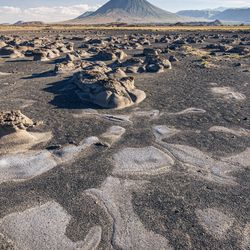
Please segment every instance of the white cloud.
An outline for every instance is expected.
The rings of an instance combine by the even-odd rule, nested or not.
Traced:
[[[24,9],[8,6],[0,6],[0,23],[8,23],[15,22],[19,20],[26,21],[37,21],[50,22],[63,21],[71,19],[76,17],[82,14],[87,11],[95,10],[100,6],[91,6],[87,4],[82,4],[80,5],[66,6],[44,7],[43,6],[34,8],[28,8]]]
[[[1,15],[10,14],[19,14],[21,12],[20,8],[13,7],[9,6],[2,6],[4,7],[0,7],[0,13]]]

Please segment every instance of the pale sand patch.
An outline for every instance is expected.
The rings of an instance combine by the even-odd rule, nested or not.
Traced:
[[[7,76],[11,75],[11,73],[1,72],[0,71],[0,76]]]
[[[242,249],[247,250],[249,250],[250,242],[250,223],[247,223],[247,224],[244,229],[243,234]]]
[[[85,238],[83,243],[82,245],[81,243],[82,247],[78,246],[78,249],[87,250],[94,250],[98,249],[98,247],[101,241],[102,237],[102,228],[99,226],[93,226],[89,231],[89,232]]]
[[[0,137],[0,154],[15,153],[25,152],[26,151],[36,145],[41,143],[45,143],[49,141],[52,137],[52,133],[51,132],[43,133],[35,133],[29,132],[25,130],[17,130],[16,132],[4,135],[5,136]]]
[[[77,159],[81,155],[89,148],[93,145],[100,143],[105,143],[105,145],[111,146],[120,139],[125,132],[124,128],[117,126],[113,126],[100,136],[100,140],[96,137],[90,137],[82,141],[78,146],[74,145],[70,145],[62,147],[61,149],[48,151],[48,150],[33,151],[29,151],[26,153],[15,154],[11,154],[0,157],[0,183],[4,182],[13,181],[24,181],[35,177],[45,173],[48,171],[61,164],[67,164]]]
[[[234,100],[242,101],[246,99],[246,96],[243,94],[234,90],[233,88],[229,87],[212,87],[211,89],[212,93],[213,93],[224,98],[224,99],[229,100],[233,99]]]
[[[123,127],[117,126],[111,126],[106,132],[101,135],[100,136],[100,140],[102,141],[110,147],[111,146],[121,138],[122,136],[126,131]]]
[[[123,123],[132,123],[131,119],[130,121],[130,116],[128,115],[117,115],[103,114],[105,115],[100,115],[101,118],[114,122]]]
[[[226,157],[222,158],[223,161],[231,163],[238,166],[250,167],[250,148],[247,148],[246,150],[236,155],[230,156],[231,157]]]
[[[242,166],[250,166],[250,149],[245,151],[240,154],[225,158],[215,159],[208,154],[201,151],[197,148],[185,145],[174,144],[170,144],[163,141],[163,140],[171,137],[179,133],[185,132],[189,132],[200,133],[200,130],[195,131],[189,130],[183,131],[170,127],[163,125],[153,127],[153,132],[156,139],[156,143],[163,147],[164,152],[168,155],[175,161],[180,163],[189,174],[197,176],[199,178],[205,179],[209,181],[213,181],[218,183],[225,184],[236,185],[236,179],[232,176],[230,174],[238,170],[242,169]],[[240,133],[245,135],[248,132],[245,130],[240,130]],[[238,129],[236,132],[234,130],[231,132],[239,133]],[[222,127],[224,131],[228,131]],[[221,127],[218,128],[221,130]]]
[[[245,129],[241,128],[229,128],[221,126],[214,126],[209,129],[210,132],[217,132],[230,134],[240,137],[245,136],[243,137],[247,137],[250,136],[250,130]]]
[[[107,114],[99,114],[98,111],[91,109],[88,109],[84,110],[79,113],[73,114],[73,117],[76,118],[83,118],[87,116],[93,117],[97,117],[100,118],[114,122],[121,123],[132,123],[132,121],[130,121],[130,115],[125,115]]]
[[[213,87],[218,86],[218,83],[215,83],[213,82],[208,84],[211,86],[215,86]]]
[[[211,235],[215,238],[219,240],[223,240],[225,238],[228,231],[232,226],[235,220],[235,219],[230,216],[229,216],[218,210],[213,208],[208,208],[203,210],[197,209],[196,211],[196,215],[200,224],[207,233]]]
[[[180,163],[186,170],[190,174],[209,181],[213,181],[222,184],[235,185],[236,181],[234,177],[229,174],[239,169],[239,167],[222,161],[216,160],[196,148],[184,145],[170,144],[164,143],[160,143],[168,152],[172,157]]]
[[[23,181],[40,175],[44,173],[57,166],[57,162],[52,156],[52,154],[48,151],[44,150],[36,152],[30,151],[29,153],[12,155],[8,155],[0,158],[0,183],[4,182],[13,181]]]
[[[173,127],[169,127],[165,125],[157,125],[159,126],[155,126],[153,129],[154,136],[155,136],[157,140],[161,141],[162,140],[167,139],[173,136],[182,132],[182,130],[177,129]]]
[[[73,250],[77,249],[88,250],[96,250],[101,240],[102,229],[98,226],[92,228],[89,232],[84,241],[73,242],[65,235],[67,226],[71,220],[71,216],[57,203],[55,201],[51,201],[39,206],[28,209],[23,212],[18,212],[7,215],[0,222],[0,232],[5,235],[12,241],[13,241],[19,250],[27,250],[25,249],[33,250],[37,249],[46,250]]]
[[[113,249],[122,249],[127,250],[131,249],[142,250],[149,250],[156,249],[167,250],[172,249],[167,239],[160,235],[146,229],[134,211],[132,201],[132,194],[135,190],[138,191],[145,183],[145,181],[136,181],[122,180],[118,178],[108,177],[106,181],[102,185],[100,189],[90,189],[85,191],[84,194],[87,195],[95,200],[97,204],[101,206],[107,214],[112,224],[112,238],[111,240]]]
[[[172,113],[168,112],[167,114],[173,116],[179,115],[194,114],[202,114],[206,113],[206,110],[198,108],[192,107],[190,108],[188,108],[181,111]]]
[[[158,110],[153,110],[145,111],[138,109],[133,113],[132,112],[132,116],[137,118],[138,117],[149,117],[151,119],[155,119],[159,117],[160,115],[160,111]]]
[[[0,183],[4,182],[13,181],[24,181],[35,177],[47,172],[55,167],[60,164],[64,163],[68,163],[75,159],[85,150],[92,145],[100,141],[95,137],[90,137],[85,140],[78,146],[73,145],[67,146],[59,150],[51,151],[46,150],[36,151],[28,151],[27,153],[17,154],[12,154],[0,157]]]
[[[89,137],[80,142],[78,146],[74,145],[71,145],[65,146],[62,148],[58,150],[51,151],[51,152],[53,155],[53,156],[58,163],[59,164],[64,163],[68,163],[74,160],[87,149],[93,145],[99,142],[99,139],[96,137]]]
[[[120,114],[101,114],[97,112],[99,111],[92,109],[87,109],[80,111],[82,112],[74,113],[73,116],[75,118],[83,118],[87,116],[99,117],[100,118],[108,120],[113,122],[124,123],[132,124],[133,122],[130,120],[132,119],[140,117],[148,117],[151,119],[155,119],[159,117],[161,115],[160,114],[159,110],[143,111],[137,108],[131,113],[122,115]]]
[[[2,250],[20,250],[18,249],[17,248],[13,242],[1,233],[0,234],[0,246]]]
[[[201,131],[199,130],[184,130],[176,129],[175,127],[171,127],[164,125],[158,125],[153,127],[153,132],[157,142],[161,142],[162,140],[170,138],[178,134],[183,133],[191,132],[194,133],[201,133]]]
[[[99,114],[97,110],[93,109],[84,109],[79,112],[79,110],[77,113],[73,113],[73,117],[76,118],[83,118],[87,116],[99,116]]]
[[[111,175],[124,177],[125,176],[129,176],[134,177],[132,176],[142,177],[158,175],[164,173],[168,172],[174,164],[174,160],[168,155],[156,148],[152,146],[148,147],[142,148],[126,148],[120,151],[113,156],[115,163],[115,167]]]

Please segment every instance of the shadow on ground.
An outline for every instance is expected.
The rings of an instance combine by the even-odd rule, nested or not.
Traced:
[[[55,94],[54,95],[54,99],[49,103],[51,104],[57,108],[66,109],[102,109],[102,108],[98,106],[91,103],[87,102],[81,100],[76,93],[77,88],[71,83],[70,82],[70,78],[65,78],[64,80],[57,82],[48,84],[48,88],[42,89],[47,92]]]
[[[55,76],[55,74],[53,70],[48,70],[50,71],[46,71],[41,73],[36,73],[26,77],[22,77],[21,79],[25,80],[37,78],[43,78]]]

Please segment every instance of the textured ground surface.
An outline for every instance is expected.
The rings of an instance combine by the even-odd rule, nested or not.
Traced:
[[[54,60],[46,62],[35,62],[30,59],[0,59],[0,110],[18,109],[35,121],[43,120],[43,125],[31,129],[32,132],[52,132],[53,136],[49,142],[40,144],[20,155],[0,155],[0,249],[40,250],[47,249],[136,249],[150,250],[175,249],[250,249],[250,204],[249,200],[250,186],[249,182],[250,174],[250,58],[219,54],[207,63],[208,68],[200,65],[200,54],[187,52],[185,55],[174,52],[179,61],[172,64],[172,69],[158,74],[143,73],[135,75],[137,87],[146,92],[147,98],[139,105],[121,110],[100,109],[80,101],[68,81],[68,76],[52,74],[55,64]],[[55,37],[57,32],[39,32],[19,33],[26,39],[38,36]],[[66,40],[75,36],[85,36],[84,31],[62,33]],[[98,36],[123,36],[125,32],[120,31],[114,32],[110,31],[105,34],[99,31]],[[238,32],[222,34],[229,39]],[[218,39],[194,47],[204,47],[208,43],[220,42]],[[141,51],[135,50],[126,52],[131,55]],[[238,34],[249,39],[249,33]],[[152,44],[164,48],[167,44]],[[183,36],[195,35],[190,33],[182,33]],[[76,41],[76,46],[80,45],[82,41]]]

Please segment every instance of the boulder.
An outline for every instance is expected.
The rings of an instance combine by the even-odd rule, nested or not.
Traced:
[[[143,55],[147,57],[150,56],[158,56],[159,54],[159,50],[158,49],[150,48],[145,48],[143,51]]]
[[[64,62],[56,64],[55,67],[54,72],[57,74],[62,74],[67,73],[73,71],[77,68],[77,65],[74,64],[74,62],[70,61],[66,62]]]
[[[120,78],[127,77],[126,73],[120,68],[117,68],[115,69],[109,73],[108,72],[108,76],[112,78],[117,78],[115,79]]]
[[[126,68],[126,73],[130,73],[135,74],[139,72],[139,67],[137,66],[131,66]]]
[[[85,70],[90,71],[99,72],[103,74],[104,74],[108,73],[112,71],[113,70],[109,67],[103,62],[98,62],[98,61],[94,63],[84,62],[82,62],[82,69]]]
[[[227,51],[229,53],[234,53],[242,55],[246,55],[250,53],[250,52],[249,48],[242,46],[236,46]]]
[[[173,55],[172,54],[169,58],[169,61],[172,62],[178,62],[179,60]]]
[[[119,50],[117,50],[114,52],[116,57],[117,57],[118,60],[124,60],[127,56],[127,55],[124,51],[117,49]]]
[[[39,38],[35,38],[33,41],[34,48],[35,47],[41,47],[43,42],[43,40]]]
[[[233,50],[233,47],[229,45],[220,44],[218,47],[218,50],[221,52],[227,52],[231,50],[232,48]]]
[[[84,59],[87,58],[88,58],[92,55],[91,54],[84,50],[78,50],[77,52],[80,57]]]
[[[146,71],[152,73],[160,73],[164,71],[164,69],[171,69],[172,67],[171,62],[167,59],[163,57],[159,56],[151,56],[146,58],[144,62],[144,63],[146,66]]]
[[[47,57],[47,52],[45,51],[39,50],[35,50],[33,53],[33,57],[34,55],[33,60],[36,61],[48,61],[49,59]]]
[[[50,61],[50,59],[54,59],[54,58],[58,57],[58,53],[57,55],[53,50],[48,50],[47,49],[46,56]]]
[[[139,58],[133,58],[133,57],[129,59],[122,63],[122,67],[126,67],[137,66],[141,66],[143,64],[143,60]]]
[[[91,39],[86,43],[93,45],[94,44],[103,45],[106,43],[101,39]]]
[[[0,41],[0,48],[2,48],[8,45],[3,41]]]
[[[65,59],[65,61],[69,62],[73,62],[79,60],[80,60],[80,56],[78,54],[74,53],[67,53]]]
[[[104,61],[111,61],[116,60],[118,59],[115,53],[111,52],[112,51],[103,50],[98,53],[97,54],[94,58],[97,60]]]
[[[26,116],[21,113],[21,111],[9,111],[5,112],[1,111],[0,114],[0,127],[2,131],[4,129],[12,131],[10,130],[13,130],[14,131],[18,129],[22,129],[25,130],[30,127],[34,126],[34,125],[33,121]]]

